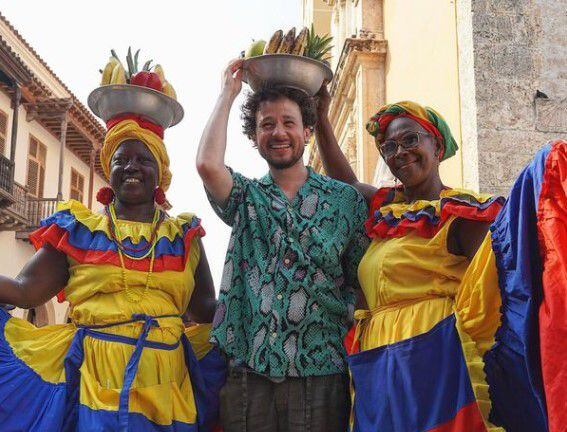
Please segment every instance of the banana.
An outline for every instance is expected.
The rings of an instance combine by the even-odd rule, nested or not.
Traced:
[[[269,41],[266,45],[264,50],[264,54],[272,54],[277,53],[280,46],[282,42],[283,36],[283,31],[281,30],[277,30],[273,35]]]
[[[162,83],[166,82],[166,81],[163,69],[161,65],[158,64],[154,66],[154,72],[157,73]]]
[[[118,62],[115,66],[112,72],[110,83],[111,84],[125,84],[126,82],[125,70],[121,63]]]
[[[106,85],[110,84],[113,70],[115,67],[119,62],[115,57],[110,57],[110,58],[104,69],[102,73],[101,81],[101,85]]]
[[[168,81],[164,81],[162,92],[168,96],[176,100],[177,100],[177,96],[175,91],[173,87]]]
[[[291,53],[295,40],[295,38],[296,30],[294,26],[285,36],[283,39],[277,52],[280,53]]]
[[[308,35],[309,31],[307,27],[304,27],[298,35],[296,39],[295,40],[293,47],[291,51],[291,54],[302,56],[304,54],[307,44]]]

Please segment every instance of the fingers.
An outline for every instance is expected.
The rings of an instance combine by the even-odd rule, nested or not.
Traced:
[[[233,75],[239,70],[243,67],[242,66],[244,60],[240,58],[238,58],[230,61],[227,70]]]

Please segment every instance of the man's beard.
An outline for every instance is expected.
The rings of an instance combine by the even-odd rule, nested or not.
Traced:
[[[264,154],[261,151],[260,154],[266,161],[270,167],[281,170],[289,168],[295,165],[298,161],[302,159],[305,150],[305,146],[300,146],[299,153],[295,154],[294,152],[289,159],[285,160],[274,159],[269,156],[269,154]]]

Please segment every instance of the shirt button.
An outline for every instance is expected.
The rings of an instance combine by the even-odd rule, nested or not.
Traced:
[[[284,262],[285,265],[289,265],[290,264],[290,260],[289,258],[285,258],[283,262]]]
[[[294,242],[294,239],[293,238],[289,238],[289,242],[292,243]]]
[[[273,332],[272,335],[273,338],[276,338],[277,337],[277,333],[275,332]]]
[[[280,294],[278,294],[277,297],[278,300],[282,300],[283,296]]]

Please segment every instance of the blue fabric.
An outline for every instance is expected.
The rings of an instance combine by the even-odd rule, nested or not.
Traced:
[[[547,422],[539,353],[538,320],[538,311],[542,298],[542,264],[539,250],[537,228],[537,209],[545,168],[545,161],[551,148],[549,144],[537,153],[531,164],[526,167],[514,184],[506,204],[491,228],[493,248],[496,258],[502,301],[502,323],[495,336],[496,344],[484,355],[485,367],[492,405],[490,420],[495,424],[504,426],[507,430],[532,432],[547,431]]]
[[[119,422],[117,413],[115,411],[99,410],[94,410],[84,405],[80,405],[79,410],[79,421],[77,431],[100,432],[116,431],[119,430]],[[197,425],[180,422],[174,422],[170,425],[159,425],[147,419],[144,415],[137,413],[128,413],[130,430],[137,432],[199,432]]]
[[[14,354],[4,334],[5,325],[10,317],[4,310],[0,308],[0,428],[1,432],[24,431],[61,431],[65,410],[66,388],[64,383],[55,384],[44,381],[41,377]]]
[[[69,236],[68,240],[70,245],[78,249],[85,250],[108,251],[117,252],[117,247],[114,241],[108,238],[104,232],[100,231],[91,232],[87,227],[79,222],[69,210],[60,211],[41,221],[41,226],[48,226],[54,224],[68,232]],[[184,242],[182,237],[176,236],[172,241],[165,237],[158,240],[156,244],[155,253],[156,259],[163,255],[178,256],[184,256],[185,250]],[[123,245],[127,247],[140,249],[144,246],[144,250],[137,252],[128,251],[128,255],[135,257],[135,258],[143,256],[147,251],[146,247],[150,246],[147,239],[142,238],[140,243],[135,244],[128,238],[123,241]],[[199,219],[194,217],[191,223],[183,224],[183,236],[191,229],[195,227],[199,224]]]
[[[354,411],[355,421],[353,430],[363,432],[371,431],[390,432],[417,432],[426,431],[453,419],[461,408],[475,401],[461,344],[455,325],[455,316],[451,315],[439,323],[427,333],[389,345],[360,352],[348,357],[355,390]]]
[[[220,416],[219,410],[220,406],[220,402],[219,397],[221,388],[225,385],[227,369],[226,361],[216,346],[198,361],[199,367],[203,377],[205,393],[205,400],[203,404],[206,408],[206,424],[207,428],[211,428]]]
[[[143,329],[138,339],[114,339],[112,335],[99,332],[84,327],[78,328],[68,350],[64,361],[65,373],[65,382],[57,384],[48,383],[20,359],[16,357],[4,335],[4,327],[10,316],[0,307],[0,428],[1,432],[18,431],[61,431],[65,432],[80,431],[159,431],[200,432],[209,431],[218,416],[218,393],[224,383],[225,375],[225,362],[215,348],[198,362],[186,337],[181,336],[187,365],[191,378],[198,415],[198,424],[188,424],[181,422],[174,422],[170,425],[156,425],[141,414],[128,412],[129,391],[136,374],[140,357],[144,347],[151,347],[155,349],[172,349],[179,344],[162,344],[145,341],[149,329],[158,323],[153,316],[136,315],[135,319],[144,321]],[[79,403],[81,378],[80,371],[84,357],[83,340],[88,336],[120,343],[136,344],[136,347],[124,371],[124,385],[120,395],[120,406],[118,411],[93,410]]]

